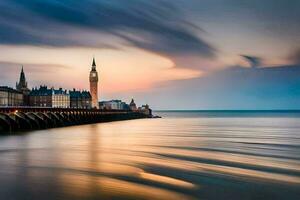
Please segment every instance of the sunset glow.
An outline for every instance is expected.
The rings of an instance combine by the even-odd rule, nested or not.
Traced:
[[[218,1],[200,1],[190,0],[187,4],[180,0],[151,2],[142,1],[127,3],[117,0],[109,2],[100,0],[89,0],[85,3],[81,2],[72,3],[67,1],[61,4],[51,0],[44,2],[36,1],[28,2],[19,0],[16,2],[4,2],[0,4],[1,9],[5,10],[0,19],[0,58],[0,84],[8,83],[10,87],[14,86],[22,64],[28,77],[29,88],[45,85],[70,89],[89,89],[88,76],[92,58],[96,58],[99,69],[99,90],[102,100],[121,98],[128,101],[134,96],[144,103],[151,101],[155,109],[172,109],[176,108],[205,109],[257,109],[265,107],[278,109],[299,108],[300,104],[294,104],[290,101],[298,101],[300,97],[290,93],[293,83],[300,81],[289,72],[299,69],[299,34],[300,29],[298,21],[300,4],[297,0],[287,3],[275,0],[243,2],[228,2],[224,5]],[[255,76],[251,71],[245,72],[252,66],[243,56],[253,57],[259,60]],[[278,83],[286,95],[281,95],[274,90],[269,96],[259,86],[269,90]],[[171,105],[167,98],[180,99],[176,105]],[[216,99],[223,98],[224,94],[229,94],[223,102],[214,103]],[[254,97],[257,102],[254,107],[248,105],[254,100],[249,97]],[[235,82],[236,89],[232,90],[232,82]],[[276,73],[280,70],[280,78]],[[279,96],[284,99],[270,97]],[[260,78],[263,73],[266,78]],[[247,80],[245,84],[240,83]]]

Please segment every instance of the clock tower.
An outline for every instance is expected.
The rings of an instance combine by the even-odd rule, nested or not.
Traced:
[[[93,59],[92,68],[90,72],[89,80],[90,82],[90,91],[92,98],[92,108],[99,108],[98,99],[98,74],[96,70],[96,63],[94,57]]]

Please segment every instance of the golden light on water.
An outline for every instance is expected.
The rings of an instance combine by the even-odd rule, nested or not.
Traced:
[[[289,118],[281,119],[253,119],[252,128],[248,127],[248,119],[244,118],[232,120],[220,118],[177,118],[149,119],[69,127],[39,131],[24,136],[24,140],[7,141],[3,148],[13,149],[1,156],[2,170],[6,170],[10,174],[22,174],[23,178],[17,181],[27,180],[26,182],[37,185],[44,182],[50,184],[49,188],[60,188],[55,191],[63,197],[68,197],[72,199],[95,198],[100,196],[104,199],[120,198],[125,199],[200,199],[206,195],[227,195],[221,191],[217,193],[212,193],[222,187],[227,192],[239,193],[244,191],[233,187],[237,183],[246,183],[254,187],[267,187],[298,188],[300,184],[299,155],[295,151],[298,145],[297,132],[300,128],[297,124],[298,119]],[[293,128],[289,129],[285,128],[287,123],[293,124]],[[276,123],[276,127],[270,128],[270,124]],[[294,135],[294,139],[288,139],[290,134]],[[24,148],[19,150],[19,145]],[[285,131],[283,136],[281,130]]]
[[[154,174],[143,172],[140,173],[141,178],[152,181],[157,182],[163,183],[165,184],[169,184],[181,187],[188,188],[194,188],[195,186],[195,185],[189,182],[184,181],[177,179],[164,176],[162,176]]]

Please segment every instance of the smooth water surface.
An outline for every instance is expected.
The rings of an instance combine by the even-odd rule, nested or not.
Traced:
[[[159,112],[163,119],[145,119],[77,126],[37,131],[16,135],[0,136],[0,200],[21,199],[125,199],[177,200],[188,199],[239,199],[273,199],[300,199],[300,113],[288,112],[270,113],[254,112]]]

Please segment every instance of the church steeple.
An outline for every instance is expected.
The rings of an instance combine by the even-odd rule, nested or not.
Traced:
[[[27,89],[27,84],[25,75],[23,67],[23,64],[22,66],[20,76],[19,81],[16,85],[16,89],[21,91],[25,89]]]

